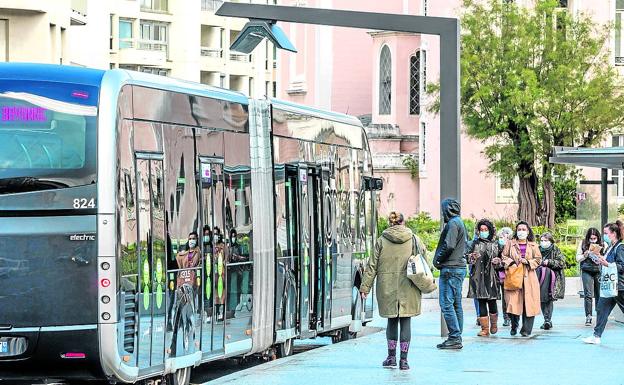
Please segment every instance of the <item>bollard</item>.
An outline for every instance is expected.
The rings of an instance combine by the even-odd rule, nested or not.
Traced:
[[[440,334],[442,338],[448,337],[449,332],[443,315],[444,314],[440,313]]]

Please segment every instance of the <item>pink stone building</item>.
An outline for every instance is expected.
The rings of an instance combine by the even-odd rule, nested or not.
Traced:
[[[426,84],[439,82],[439,38],[435,36],[306,25],[285,24],[281,25],[299,51],[297,54],[279,53],[277,89],[279,98],[358,116],[365,123],[374,157],[375,172],[384,178],[385,185],[380,197],[380,213],[384,214],[391,210],[400,210],[408,217],[426,211],[435,218],[439,217],[440,123],[438,115],[428,111],[432,101],[426,94]],[[462,217],[503,219],[515,219],[517,208],[517,181],[506,181],[484,172],[487,162],[482,155],[483,145],[462,135],[461,149]],[[311,7],[430,16],[457,17],[460,13],[461,0],[434,1],[430,0],[282,0],[279,4]],[[586,12],[592,14],[598,22],[605,23],[614,20],[624,12],[624,0],[605,0],[604,3],[587,0],[561,1],[572,12]],[[412,156],[419,169],[418,176],[412,177],[404,160]],[[616,46],[614,59],[617,64],[619,55],[624,56]],[[532,0],[519,0],[523,5],[531,6]],[[614,36],[616,45],[620,44],[619,35]],[[614,176],[624,181],[624,177],[616,172]]]

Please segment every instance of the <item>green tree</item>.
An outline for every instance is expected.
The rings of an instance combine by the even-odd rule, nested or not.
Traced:
[[[608,48],[604,43],[608,40],[610,27],[597,25],[586,15],[572,15],[558,7],[559,2],[554,0],[537,0],[531,9],[519,6],[513,2],[464,0],[464,13],[461,18],[462,32],[461,79],[461,111],[467,135],[486,143],[484,154],[489,163],[487,171],[507,178],[518,176],[520,181],[518,216],[533,225],[543,225],[552,228],[555,221],[554,165],[548,162],[553,146],[592,146],[598,144],[610,129],[620,126],[624,120],[624,97],[618,91],[619,78],[614,68],[610,65]]]

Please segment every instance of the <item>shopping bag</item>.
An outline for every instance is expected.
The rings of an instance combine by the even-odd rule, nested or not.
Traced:
[[[422,254],[416,254],[418,255],[413,255],[408,259],[407,268],[407,276],[412,282],[421,292],[426,294],[435,291],[437,287],[435,280],[426,260]]]
[[[504,282],[504,290],[517,290],[523,288],[524,270],[524,265],[520,264],[516,265],[512,264],[506,269],[505,274],[506,274]]]
[[[602,266],[599,280],[600,288],[600,297],[605,298],[609,298],[616,297],[618,294],[617,286],[618,282],[618,276],[617,267],[615,263],[609,263],[608,266]]]

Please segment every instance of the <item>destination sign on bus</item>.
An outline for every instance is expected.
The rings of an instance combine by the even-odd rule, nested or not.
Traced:
[[[39,107],[17,106],[2,106],[0,109],[0,115],[1,113],[0,121],[5,122],[42,122],[46,121],[46,109]]]

